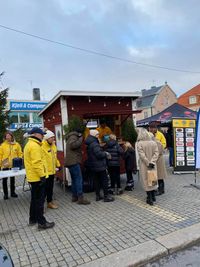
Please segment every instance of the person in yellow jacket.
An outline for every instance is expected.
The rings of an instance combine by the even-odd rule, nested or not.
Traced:
[[[106,136],[110,136],[108,135],[112,134],[112,130],[106,125],[106,123],[105,119],[100,119],[100,126],[95,130],[98,130],[99,134],[99,139],[102,141],[104,141],[104,137]]]
[[[157,125],[153,123],[149,125],[149,130],[152,134],[153,132],[153,134],[158,141],[160,141],[164,149],[166,148],[166,139],[163,133],[159,131],[158,132]]]
[[[61,171],[60,163],[58,159],[57,158],[57,148],[55,144],[55,135],[52,131],[48,130],[47,130],[42,143],[42,147],[47,166],[48,177],[46,181],[46,188],[47,206],[48,208],[55,209],[59,207],[54,203],[53,202],[53,193],[54,181],[56,170],[57,167],[59,171],[60,169]]]
[[[42,140],[45,133],[39,127],[34,127],[29,133],[30,137],[29,137],[24,149],[24,160],[26,172],[26,176],[27,180],[31,186],[31,198],[29,218],[29,224],[30,226],[38,223],[38,228],[39,230],[51,228],[56,224],[53,222],[48,222],[44,216],[45,189],[46,187],[46,179],[48,176],[47,169],[47,165],[45,160],[43,151],[42,146]]]
[[[20,144],[15,141],[14,138],[13,134],[10,132],[6,132],[4,139],[5,139],[3,143],[1,144],[0,149],[0,164],[1,170],[8,170],[12,168],[12,162],[14,158],[22,158],[22,150]],[[18,196],[15,192],[15,177],[10,177],[10,185],[11,197],[17,198]],[[8,189],[7,182],[8,178],[3,178],[2,183],[3,184],[4,200],[7,200],[8,198]]]

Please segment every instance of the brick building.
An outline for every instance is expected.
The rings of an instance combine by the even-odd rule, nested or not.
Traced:
[[[198,110],[200,107],[200,84],[199,84],[180,96],[178,99],[178,103],[182,105],[195,111],[199,111]]]
[[[142,92],[142,96],[135,100],[134,105],[136,109],[140,109],[143,111],[140,113],[138,113],[136,117],[137,121],[140,120],[150,117],[162,111],[168,107],[177,102],[177,98],[175,93],[174,92],[166,82],[164,85],[158,87],[154,86],[151,87],[151,89],[143,89]]]

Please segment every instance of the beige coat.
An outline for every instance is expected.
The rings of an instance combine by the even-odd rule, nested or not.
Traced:
[[[147,181],[147,172],[149,163],[153,163],[155,165],[155,169],[157,169],[156,164],[159,155],[158,148],[158,147],[155,141],[149,140],[145,140],[147,141],[139,141],[137,144],[137,148],[139,157],[139,161],[140,177],[141,183],[145,191],[149,191],[156,190],[158,186],[151,186],[153,187],[148,186]]]
[[[156,140],[157,146],[158,146],[159,156],[157,162],[157,170],[158,180],[166,179],[167,177],[167,173],[164,159],[163,152],[164,154],[164,149],[162,144],[160,144],[162,143]]]

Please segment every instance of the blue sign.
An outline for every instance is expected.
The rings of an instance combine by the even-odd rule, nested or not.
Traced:
[[[10,101],[10,110],[13,111],[39,111],[41,110],[46,106],[47,102],[22,102],[14,101]]]
[[[196,144],[195,149],[196,147],[195,152],[196,150],[195,157],[196,155],[195,161],[195,165],[196,169],[200,169],[200,108],[197,115],[196,133]]]
[[[32,129],[33,127],[37,127],[41,128],[43,127],[42,123],[13,123],[9,125],[9,129],[12,130],[16,130],[20,128],[28,130],[26,129]]]

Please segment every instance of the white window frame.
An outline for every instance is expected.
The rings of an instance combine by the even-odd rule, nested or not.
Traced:
[[[197,97],[193,95],[194,96],[190,96],[189,99],[189,104],[196,104],[197,102]]]

